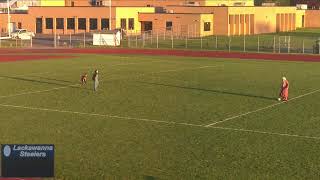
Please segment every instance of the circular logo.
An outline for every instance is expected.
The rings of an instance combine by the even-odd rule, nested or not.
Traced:
[[[4,156],[9,157],[11,153],[11,149],[10,146],[6,145],[3,150],[3,152]]]

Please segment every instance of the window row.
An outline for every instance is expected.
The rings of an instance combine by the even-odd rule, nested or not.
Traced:
[[[211,23],[209,22],[204,22],[204,31],[211,31]],[[170,30],[168,31],[172,30],[173,25],[172,21],[166,21],[166,30]]]
[[[98,30],[98,19],[96,18],[90,18],[89,21],[89,29],[92,30]],[[78,29],[81,30],[86,30],[87,25],[87,21],[86,18],[78,18]],[[72,30],[74,30],[76,26],[75,19],[76,18],[67,18],[67,29]],[[64,29],[64,18],[56,18],[56,29]],[[101,20],[101,30],[105,29],[109,29],[109,19],[103,18]],[[53,29],[53,18],[45,18],[45,21],[46,29]]]
[[[121,17],[120,22],[121,29],[128,30],[126,29],[130,30],[134,30],[134,18],[128,18],[128,28],[127,25],[127,20],[126,18],[122,18]]]

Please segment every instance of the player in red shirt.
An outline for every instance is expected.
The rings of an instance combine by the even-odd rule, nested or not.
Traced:
[[[87,81],[87,75],[88,77],[87,73],[85,73],[81,76],[81,80],[79,81],[81,81],[81,85],[85,85]]]
[[[288,101],[289,81],[285,78],[287,77],[283,77],[282,80],[281,90],[279,96],[281,96],[277,99],[280,101],[282,100],[283,101]]]

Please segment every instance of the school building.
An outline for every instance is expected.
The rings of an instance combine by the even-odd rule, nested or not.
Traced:
[[[135,34],[139,34],[146,31],[156,33],[174,33],[175,35],[188,36],[230,35],[247,35],[278,32],[289,31],[304,27],[320,27],[320,10],[311,10],[299,9],[293,6],[289,7],[277,7],[253,6],[253,0],[144,0],[52,0],[25,0],[28,6],[27,10],[21,11],[12,11],[10,15],[10,29],[21,28],[40,34],[73,34],[110,29],[123,29],[128,35]],[[0,8],[3,7],[3,11],[0,15],[0,29],[2,33],[8,32],[8,16],[5,10],[4,4],[0,2]],[[11,10],[24,6],[23,1],[11,0],[10,4]]]

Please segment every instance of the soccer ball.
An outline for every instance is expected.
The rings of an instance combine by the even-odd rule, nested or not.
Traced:
[[[278,101],[281,101],[281,98],[278,98]]]

